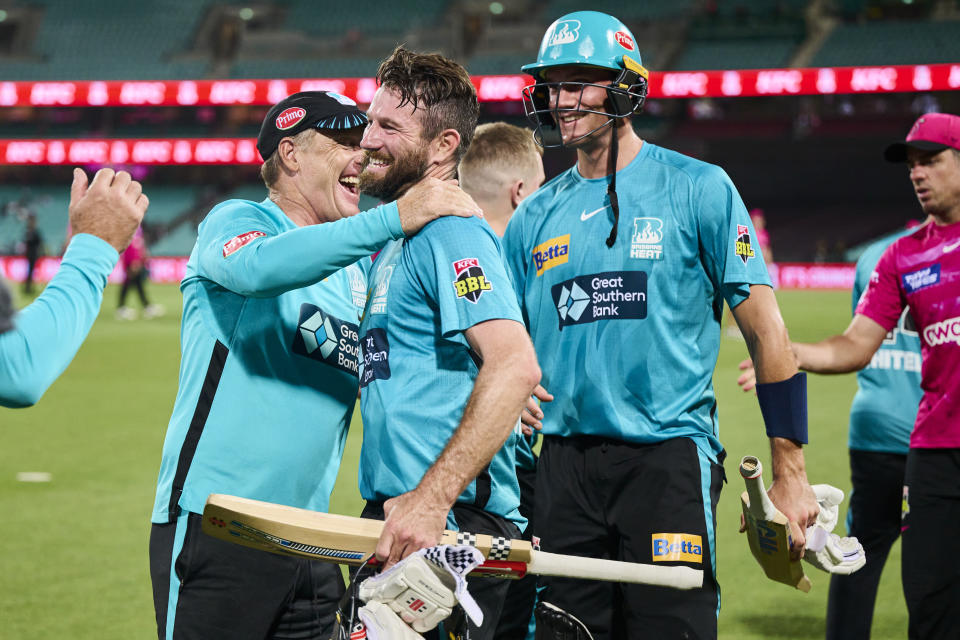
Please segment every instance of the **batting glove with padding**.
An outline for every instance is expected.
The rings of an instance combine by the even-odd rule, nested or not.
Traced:
[[[364,626],[367,640],[423,640],[423,637],[408,626],[394,611],[391,607],[386,604],[372,600],[358,609],[357,613]]]
[[[806,530],[806,545],[803,558],[817,568],[832,574],[846,575],[855,572],[865,564],[866,559],[862,546],[856,537],[842,537],[832,532],[838,521],[838,508],[844,497],[844,493],[840,489],[824,484],[812,486],[820,507],[816,523]]]
[[[401,561],[386,571],[363,581],[359,588],[359,598],[367,603],[374,601],[387,605],[416,631],[422,633],[433,629],[451,614],[458,601],[472,621],[478,626],[482,624],[483,616],[481,610],[467,590],[465,575],[483,561],[483,556],[476,548],[465,546],[441,545],[419,551]]]

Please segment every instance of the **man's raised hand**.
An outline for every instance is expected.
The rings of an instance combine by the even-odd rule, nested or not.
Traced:
[[[121,252],[128,246],[146,211],[149,201],[139,182],[132,180],[129,173],[106,168],[99,170],[90,184],[84,170],[76,168],[71,189],[71,198],[68,210],[72,233],[87,233],[99,237]]]

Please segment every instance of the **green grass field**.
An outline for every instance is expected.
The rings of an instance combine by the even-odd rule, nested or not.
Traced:
[[[74,362],[34,409],[0,411],[0,638],[12,640],[56,639],[103,640],[155,637],[147,552],[149,521],[162,442],[176,390],[179,359],[179,292],[175,286],[152,286],[151,293],[171,311],[163,318],[122,323],[114,319],[116,289],[109,288],[101,316]],[[720,638],[730,640],[814,639],[823,637],[828,576],[812,572],[813,589],[808,595],[766,580],[748,552],[746,540],[737,533],[741,484],[736,469],[741,456],[754,453],[767,463],[769,456],[755,396],[741,393],[735,383],[736,365],[745,355],[744,343],[724,338],[714,383],[720,398],[721,436],[728,453],[726,468],[731,483],[724,489],[718,512],[718,559],[722,598]],[[856,386],[853,376],[809,378],[810,446],[806,448],[810,481],[825,482],[849,490],[846,442],[847,411]],[[785,291],[777,295],[794,340],[813,340],[845,328],[849,318],[849,293]],[[906,612],[899,581],[900,545],[893,548],[882,582],[874,621],[874,638],[906,638]],[[361,504],[355,480],[361,429],[356,419],[330,509],[335,512],[358,515]],[[50,483],[23,483],[15,478],[22,471],[51,472]]]

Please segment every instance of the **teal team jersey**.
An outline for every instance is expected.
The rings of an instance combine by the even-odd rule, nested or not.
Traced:
[[[482,219],[448,217],[429,223],[414,237],[388,244],[376,257],[370,279],[371,288],[360,330],[362,351],[361,400],[364,434],[359,467],[360,493],[367,500],[385,500],[415,489],[457,428],[479,371],[463,332],[479,323],[497,318],[521,322],[517,301],[504,267],[499,241]],[[488,466],[458,499],[522,524],[518,510],[519,492],[515,466],[516,429]]]
[[[921,351],[920,338],[907,308],[903,312],[897,325],[886,337],[867,367],[857,373],[858,389],[851,406],[849,429],[849,449],[906,454],[909,448],[909,440],[923,392],[921,388]],[[864,251],[857,263],[852,299],[853,313],[869,283],[871,274],[884,251],[896,240],[915,231],[908,229],[873,244]]]
[[[584,179],[574,167],[555,178],[522,202],[510,222],[504,238],[505,252],[543,373],[543,384],[556,398],[546,407],[543,433],[563,436],[592,435],[639,443],[653,443],[676,437],[694,438],[702,452],[714,459],[721,449],[712,376],[718,354],[723,300],[733,308],[748,297],[750,284],[771,285],[748,213],[732,182],[720,168],[645,142],[636,158],[616,176],[620,210],[618,236],[613,249],[606,245],[613,217],[606,191],[608,179]]]
[[[214,207],[203,222],[183,280],[182,355],[178,393],[166,435],[152,522],[169,522],[180,509],[200,513],[210,492],[227,493],[325,512],[336,477],[358,389],[358,328],[366,294],[370,255],[389,240],[403,236],[395,204],[343,220],[298,228],[274,203],[231,200]]]
[[[71,240],[56,274],[37,299],[12,319],[9,330],[0,330],[0,406],[15,408],[27,407],[37,402],[45,391],[68,366],[91,328],[99,312],[107,279],[117,262],[119,253],[109,244],[97,236],[78,232]],[[7,318],[0,318],[1,325]]]

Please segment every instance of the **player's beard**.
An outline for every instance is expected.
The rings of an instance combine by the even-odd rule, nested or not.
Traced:
[[[387,201],[395,200],[409,187],[420,180],[426,172],[429,166],[426,155],[426,149],[418,148],[400,157],[394,157],[388,154],[376,152],[367,152],[364,157],[362,170],[358,178],[358,188],[363,193]],[[367,171],[367,167],[371,159],[393,160],[383,175],[379,176]]]

